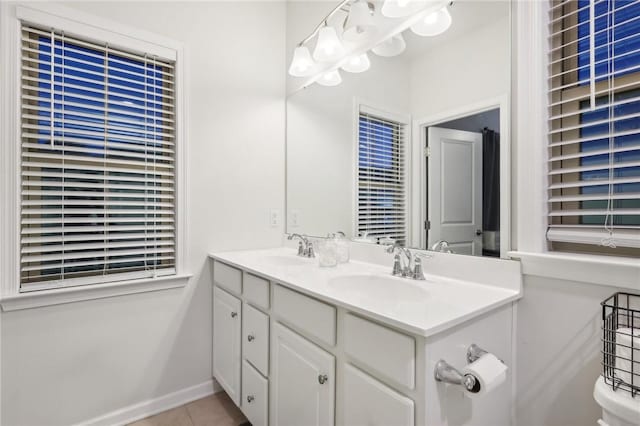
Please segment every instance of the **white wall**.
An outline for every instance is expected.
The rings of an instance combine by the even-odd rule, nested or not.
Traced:
[[[494,21],[447,43],[433,47],[422,57],[412,61],[411,72],[411,110],[416,120],[458,109],[467,105],[495,98],[507,94],[510,87],[510,41],[506,35],[510,33],[509,15],[505,15]]]
[[[516,425],[521,426],[580,426],[595,425],[602,413],[593,396],[594,384],[601,371],[601,342],[601,302],[615,292],[623,290],[610,287],[531,276],[524,276],[524,297],[517,305],[517,324]]]
[[[71,7],[183,41],[188,55],[187,103],[189,156],[189,266],[194,276],[186,288],[133,295],[19,311],[2,313],[2,419],[2,425],[59,425],[77,423],[129,405],[205,382],[211,378],[212,315],[210,273],[206,255],[210,251],[279,245],[284,226],[269,227],[268,215],[269,208],[284,209],[284,173],[285,5],[281,2],[151,2],[137,3],[119,2],[115,3],[67,3]]]

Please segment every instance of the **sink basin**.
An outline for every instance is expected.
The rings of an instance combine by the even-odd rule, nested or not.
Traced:
[[[392,305],[400,307],[404,306],[408,307],[417,305],[424,304],[427,299],[431,297],[429,292],[424,286],[426,281],[413,281],[409,279],[398,278],[390,276],[376,275],[349,275],[329,279],[329,286],[339,289],[341,293],[355,301],[371,304]]]
[[[295,255],[273,255],[269,256],[265,256],[265,260],[270,263],[279,266],[295,266],[308,265],[313,262],[313,259],[309,259],[295,256]]]

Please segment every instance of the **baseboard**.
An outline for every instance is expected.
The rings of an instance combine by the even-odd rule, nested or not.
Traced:
[[[113,426],[124,425],[153,415],[207,396],[222,390],[220,385],[212,379],[203,383],[174,392],[166,395],[151,399],[119,409],[98,417],[80,423],[76,426]]]

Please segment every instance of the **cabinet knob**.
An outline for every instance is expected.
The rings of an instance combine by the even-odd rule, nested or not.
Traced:
[[[231,317],[233,318],[237,317],[237,312],[231,312]]]
[[[326,383],[328,380],[328,376],[326,374],[322,374],[318,376],[318,381],[321,385]]]
[[[248,335],[247,338],[248,341],[251,342],[256,338],[252,335]]]
[[[255,399],[253,395],[249,395],[248,397],[247,395],[247,403],[252,403],[254,400]]]

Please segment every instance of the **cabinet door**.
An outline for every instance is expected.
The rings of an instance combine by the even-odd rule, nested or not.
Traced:
[[[280,426],[311,426],[334,425],[335,389],[335,360],[333,356],[304,338],[280,324],[276,323],[273,330],[272,349],[273,354],[272,363],[272,397],[271,401],[273,418],[272,424]]]
[[[214,314],[213,331],[213,372],[216,379],[234,402],[239,406],[240,400],[241,345],[241,301],[218,287],[214,287],[214,302],[213,310]]]
[[[354,426],[414,426],[414,402],[409,398],[400,394],[374,378],[352,366],[347,364],[344,369],[343,415],[345,425]]]

